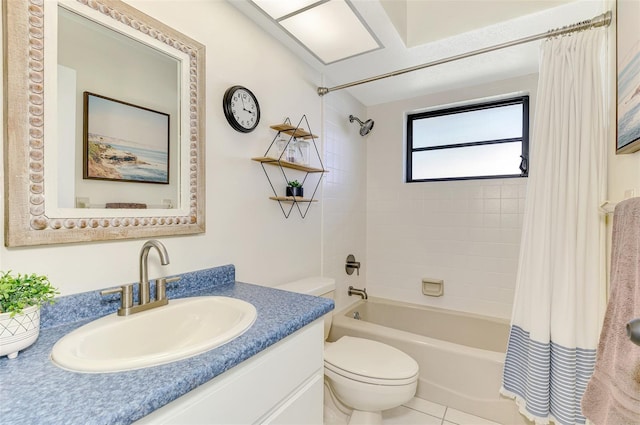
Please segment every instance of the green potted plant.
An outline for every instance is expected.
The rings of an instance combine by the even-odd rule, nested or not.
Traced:
[[[303,197],[303,189],[302,184],[297,181],[298,180],[292,180],[294,181],[289,181],[286,190],[286,196],[289,197]]]
[[[11,359],[17,357],[19,351],[29,346],[35,342],[39,334],[40,326],[40,307],[46,303],[53,303],[55,295],[59,293],[51,284],[46,276],[34,274],[22,275],[23,274],[12,275],[11,271],[5,272],[0,272],[0,356],[6,355]]]

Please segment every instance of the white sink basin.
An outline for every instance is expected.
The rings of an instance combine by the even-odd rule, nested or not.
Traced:
[[[168,305],[126,316],[109,315],[89,323],[67,334],[54,345],[51,355],[53,362],[60,367],[77,372],[116,372],[137,369],[164,364],[199,354],[224,344],[241,335],[254,323],[257,314],[254,306],[244,301],[228,297],[207,296],[170,300]]]

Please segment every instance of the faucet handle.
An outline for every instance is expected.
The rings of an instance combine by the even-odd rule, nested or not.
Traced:
[[[359,272],[361,265],[360,261],[356,261],[355,257],[353,254],[349,254],[346,259],[345,270],[348,275],[350,275],[353,273],[354,269],[357,271],[357,275],[359,276]]]
[[[156,289],[156,301],[158,301],[166,299],[166,284],[169,283],[175,282],[180,280],[180,275],[175,277],[169,278],[164,277],[156,279],[155,285]]]
[[[128,311],[133,305],[133,284],[128,284],[117,288],[113,288],[105,290],[100,291],[100,294],[104,296],[105,295],[116,294],[121,293],[121,305],[118,311],[118,315],[126,315],[126,311]]]

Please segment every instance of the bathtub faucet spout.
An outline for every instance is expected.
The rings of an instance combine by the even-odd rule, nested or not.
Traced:
[[[348,295],[350,296],[354,295],[358,295],[362,297],[364,300],[368,299],[368,294],[367,296],[366,288],[362,289],[358,289],[353,287],[354,286],[349,286],[348,291]]]

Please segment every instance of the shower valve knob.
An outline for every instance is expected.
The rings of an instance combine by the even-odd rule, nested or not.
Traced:
[[[345,270],[348,275],[352,275],[354,270],[356,270],[358,277],[359,275],[359,270],[361,266],[360,262],[356,261],[354,255],[350,254],[349,254],[346,259]]]

